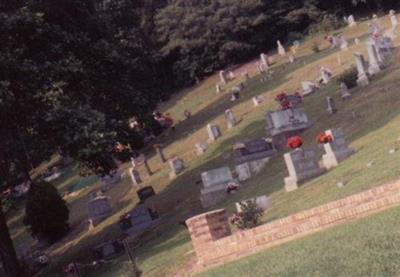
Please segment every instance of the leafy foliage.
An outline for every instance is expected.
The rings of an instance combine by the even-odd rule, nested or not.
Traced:
[[[231,219],[231,223],[235,225],[240,229],[249,229],[257,226],[262,215],[263,215],[263,211],[259,208],[255,202],[256,201],[247,200],[249,201],[240,202],[239,204],[241,208],[241,212],[235,213]]]
[[[48,183],[42,182],[35,184],[33,184],[27,196],[24,220],[23,221],[25,225],[29,226],[32,235],[40,239],[44,239],[51,243],[56,241],[66,234],[69,228],[68,222],[69,212],[65,202],[60,196],[54,186]]]

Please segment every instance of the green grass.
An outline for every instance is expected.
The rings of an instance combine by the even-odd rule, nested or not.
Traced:
[[[163,276],[179,272],[192,263],[194,256],[187,231],[177,222],[205,211],[200,205],[199,194],[201,186],[200,175],[202,171],[225,165],[234,166],[231,155],[233,143],[240,140],[265,136],[265,110],[278,108],[273,98],[281,90],[295,91],[300,85],[300,81],[316,79],[319,75],[319,65],[329,66],[337,75],[353,62],[352,51],[366,52],[364,45],[352,46],[350,51],[340,52],[327,49],[318,53],[312,53],[311,48],[313,41],[322,39],[317,37],[306,41],[298,51],[295,64],[287,65],[287,58],[276,57],[274,80],[262,84],[254,72],[250,72],[252,78],[239,102],[230,102],[228,93],[215,95],[216,74],[192,89],[178,93],[160,109],[173,115],[177,122],[176,132],[168,132],[158,139],[166,146],[164,153],[168,157],[176,155],[184,159],[187,170],[171,182],[168,177],[169,165],[160,163],[154,152],[148,153],[150,166],[155,174],[149,177],[140,169],[145,184],[155,187],[157,195],[150,203],[159,209],[162,219],[157,238],[134,250],[145,276]],[[287,174],[281,153],[270,161],[261,173],[245,183],[239,192],[212,209],[225,208],[230,212],[234,212],[234,202],[251,197],[264,194],[272,196],[273,207],[263,218],[264,222],[279,218],[376,186],[400,176],[400,150],[392,155],[388,154],[389,149],[394,148],[400,133],[400,116],[398,110],[400,99],[398,92],[400,85],[400,64],[392,64],[383,73],[375,77],[370,87],[352,89],[353,98],[343,103],[340,99],[339,85],[334,82],[304,100],[304,109],[315,125],[303,134],[307,147],[317,147],[314,142],[318,133],[329,128],[342,127],[349,143],[356,150],[355,154],[338,167],[305,184],[296,191],[287,194],[283,188],[283,179]],[[78,182],[85,184],[76,196],[66,198],[72,215],[70,221],[74,231],[61,242],[48,249],[52,257],[52,263],[42,276],[61,276],[60,268],[66,263],[73,261],[91,262],[90,249],[98,243],[116,237],[120,234],[116,224],[120,215],[135,206],[138,198],[131,185],[130,177],[126,175],[118,186],[107,193],[111,198],[115,214],[89,232],[83,223],[86,218],[86,204],[89,192],[101,186],[96,178],[81,179],[75,169],[72,165],[59,181],[54,182],[62,193],[71,185]],[[203,157],[196,157],[193,152],[194,143],[205,142],[207,138],[205,127],[208,122],[219,123],[224,136],[211,145]],[[123,276],[122,266],[128,262],[125,255],[111,263],[88,270],[84,276]],[[234,129],[227,131],[223,117],[223,111],[230,107],[241,121]],[[17,214],[9,220],[13,234],[22,238],[27,236]],[[367,33],[367,23],[363,23],[354,28],[344,30],[346,38],[361,37]],[[335,99],[339,112],[331,117],[327,112],[325,98],[329,95]],[[254,108],[250,97],[263,94],[266,101],[260,107]],[[193,116],[188,120],[183,120],[184,109],[189,109]],[[339,66],[336,61],[337,52],[341,55],[345,65]],[[346,186],[341,189],[337,188],[336,183],[345,180]],[[351,118],[353,110],[362,116],[358,119]],[[400,53],[397,49],[393,60],[399,60]],[[376,161],[370,169],[365,165],[372,160]],[[121,165],[122,170],[126,170],[130,164]],[[240,82],[236,79],[230,86]],[[14,241],[19,243],[17,236]],[[384,23],[389,26],[387,19]]]
[[[346,225],[342,225],[268,250],[228,264],[201,274],[199,276],[275,276],[353,276],[398,276],[400,271],[400,217],[400,208],[397,207],[376,215]]]

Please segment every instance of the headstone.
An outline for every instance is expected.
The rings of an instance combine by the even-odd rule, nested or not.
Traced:
[[[217,84],[216,87],[216,93],[219,94],[222,92],[222,86],[219,84]]]
[[[337,109],[334,101],[332,97],[328,97],[326,98],[327,100],[327,106],[328,106],[327,110],[331,115],[336,113],[337,111]]]
[[[255,203],[257,207],[263,211],[265,211],[271,208],[272,208],[272,199],[269,197],[264,195],[262,196],[261,196],[246,200],[241,202],[246,202],[251,201]],[[237,212],[241,212],[241,209],[240,202],[238,202],[236,204],[236,208]]]
[[[341,82],[340,86],[341,90],[341,98],[343,99],[347,99],[351,97],[351,95],[347,86],[344,82]]]
[[[343,50],[348,50],[348,45],[349,45],[346,39],[342,36],[340,38],[340,48]]]
[[[285,189],[287,192],[292,191],[297,189],[300,183],[311,178],[321,175],[324,171],[324,169],[320,168],[318,163],[318,159],[316,154],[314,150],[307,150],[299,148],[291,152],[284,154],[284,158],[289,174],[289,176],[284,179],[285,185]]]
[[[368,57],[369,64],[368,71],[369,74],[372,75],[379,73],[381,70],[378,59],[376,50],[373,44],[369,43],[367,43]]]
[[[157,211],[150,209],[144,205],[139,205],[132,210],[121,217],[119,223],[120,228],[123,233],[131,238],[137,237],[158,224],[159,222],[159,217]]]
[[[398,25],[398,21],[394,10],[390,10],[389,15],[392,27],[393,30],[395,31]]]
[[[353,15],[351,15],[349,16],[347,22],[348,20],[348,25],[351,27],[356,26],[357,23],[356,22]]]
[[[233,185],[231,184],[239,185],[237,181],[233,178],[230,169],[227,167],[220,168],[204,172],[201,175],[202,180],[203,184],[203,188],[201,190],[201,202],[203,207],[207,208],[217,204],[228,196],[227,192],[228,186]]]
[[[277,152],[277,151],[272,143],[264,139],[255,139],[249,141],[237,143],[234,145],[235,157],[235,163],[240,164],[248,162],[260,160],[274,156]]]
[[[356,60],[356,63],[358,74],[357,82],[358,86],[365,86],[369,84],[369,80],[365,70],[365,61],[363,55],[359,53],[354,53],[354,56]]]
[[[325,154],[322,157],[322,162],[325,168],[328,169],[339,165],[340,161],[341,162],[351,155],[354,151],[349,148],[345,140],[343,132],[339,129],[333,129],[325,131],[325,135],[329,135],[333,138],[332,142],[326,143],[324,145]]]
[[[109,197],[103,196],[99,196],[89,201],[87,206],[88,212],[88,217],[90,222],[92,226],[96,226],[97,225],[102,221],[112,215],[112,211]]]
[[[252,99],[254,107],[256,107],[260,105],[263,101],[263,98],[260,96],[254,96]]]
[[[124,252],[124,247],[122,243],[118,240],[114,240],[110,241],[104,242],[100,244],[93,248],[93,253],[96,259],[99,260],[109,260],[117,257],[123,254]]]
[[[287,138],[299,134],[303,131],[307,129],[312,125],[309,121],[307,116],[303,108],[294,108],[281,111],[268,111],[266,115],[267,129],[266,127],[267,136],[272,138],[272,142],[277,148],[284,146],[286,143]]]
[[[183,172],[185,168],[183,160],[176,157],[175,157],[171,159],[170,160],[169,162],[171,170],[170,175],[169,175],[171,179],[175,178],[178,175],[182,172]]]
[[[236,172],[238,176],[239,181],[242,182],[247,180],[251,178],[252,174],[251,173],[250,167],[248,163],[244,163],[236,166]]]
[[[289,61],[290,63],[294,63],[295,62],[295,58],[294,55],[289,55]]]
[[[303,90],[302,95],[305,96],[309,95],[315,92],[315,91],[317,87],[315,83],[310,81],[302,81],[301,84]]]
[[[230,81],[235,79],[236,77],[233,71],[229,71],[228,74],[228,78]]]
[[[147,186],[140,189],[136,192],[140,201],[140,203],[144,203],[147,199],[152,197],[156,195],[154,190],[153,187],[149,186]]]
[[[195,152],[197,156],[203,155],[206,151],[207,149],[207,145],[203,143],[196,143],[195,146]]]
[[[219,73],[220,81],[222,85],[224,85],[228,82],[227,81],[225,74],[225,71],[221,70]]]
[[[208,124],[206,128],[207,128],[207,131],[209,139],[212,142],[217,140],[221,135],[220,129],[219,129],[218,125]]]
[[[141,154],[135,157],[132,157],[130,158],[132,166],[133,167],[135,168],[140,166],[140,165],[144,164],[145,158],[144,154]]]
[[[102,191],[105,192],[111,189],[118,184],[121,180],[121,173],[118,171],[116,170],[109,173],[109,174],[102,177],[101,178],[102,187]]]
[[[261,65],[263,66],[265,70],[268,70],[269,66],[268,57],[266,54],[262,53],[260,56],[261,61]]]
[[[321,67],[320,71],[322,83],[324,84],[328,84],[330,81],[333,74],[331,70],[325,67]]]
[[[355,38],[354,41],[355,45],[359,45],[360,43],[360,39],[359,38]]]
[[[137,187],[140,187],[140,185],[142,182],[142,180],[141,180],[139,172],[133,168],[131,168],[130,170],[129,168],[129,172],[132,180],[133,185]]]
[[[227,109],[224,114],[225,115],[225,119],[227,124],[227,128],[230,129],[234,127],[237,123],[237,122],[232,110],[228,109]]]
[[[285,49],[279,40],[277,41],[278,51],[279,55],[284,56],[286,55],[286,51]]]
[[[240,97],[240,93],[242,90],[242,88],[238,86],[235,86],[230,89],[231,97],[231,101],[235,101],[239,99]]]

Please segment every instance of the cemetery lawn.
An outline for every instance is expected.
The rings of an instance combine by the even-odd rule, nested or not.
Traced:
[[[262,252],[222,266],[199,275],[203,277],[220,276],[397,276],[400,271],[400,221],[400,208],[397,207],[350,224],[338,226],[333,228]]]
[[[159,209],[162,218],[161,224],[155,233],[134,250],[140,268],[146,276],[187,275],[195,259],[187,231],[179,222],[205,211],[200,204],[201,172],[227,165],[233,168],[232,145],[237,141],[265,136],[265,111],[279,109],[273,97],[282,90],[292,92],[299,88],[302,80],[316,80],[319,75],[319,67],[323,65],[333,70],[336,76],[353,63],[352,53],[358,51],[366,54],[365,45],[351,45],[349,51],[329,50],[322,36],[306,40],[296,54],[296,63],[287,65],[287,59],[275,56],[274,79],[262,84],[253,69],[249,70],[252,78],[238,102],[229,101],[230,95],[226,92],[216,96],[215,88],[218,78],[216,74],[193,88],[176,94],[161,107],[162,111],[171,113],[177,123],[175,132],[166,132],[158,140],[165,145],[165,157],[177,156],[184,159],[187,169],[171,182],[168,177],[169,165],[160,163],[154,152],[149,155],[149,164],[155,174],[149,178],[141,167],[139,171],[144,180],[144,185],[152,185],[158,194],[149,202]],[[393,62],[400,60],[400,52],[398,47],[388,68],[374,78],[368,87],[351,89],[353,97],[346,101],[341,101],[339,85],[334,81],[305,99],[303,105],[314,126],[302,134],[307,147],[316,147],[315,140],[318,133],[327,129],[341,127],[355,154],[340,165],[318,178],[306,183],[294,192],[286,193],[283,187],[283,179],[287,174],[282,152],[270,161],[261,173],[244,183],[240,191],[213,209],[226,208],[230,213],[234,211],[234,202],[264,194],[272,197],[273,208],[264,215],[263,222],[276,219],[377,186],[400,177],[400,149],[393,154],[388,153],[390,149],[397,149],[400,145],[397,139],[400,135],[400,77],[400,63]],[[74,166],[70,166],[61,179],[54,182],[61,193],[77,182],[82,189],[75,195],[66,199],[70,210],[70,223],[73,229],[70,235],[49,249],[52,263],[40,276],[62,276],[61,269],[65,263],[76,261],[83,263],[91,262],[91,247],[104,241],[118,237],[119,233],[117,223],[120,216],[134,207],[138,200],[128,174],[124,175],[122,183],[106,194],[111,197],[114,214],[91,231],[85,224],[88,193],[100,186],[96,177],[82,179]],[[354,243],[361,243],[369,228],[362,229],[364,236],[358,236],[357,226],[365,226],[366,219],[359,224],[340,227],[326,233],[338,236],[333,245],[321,243],[325,232],[295,243],[307,243],[308,239],[315,240],[318,251],[350,245],[348,240],[355,239]],[[84,276],[123,276],[128,261],[125,255],[109,263],[85,270]],[[211,145],[203,156],[197,158],[193,152],[195,142],[206,142],[207,138],[205,127],[209,122],[220,125],[223,136]],[[21,223],[22,212],[18,212],[9,218],[10,229],[16,246],[29,238]],[[366,38],[367,30],[367,21],[355,27],[337,31],[343,32],[350,43],[356,37]],[[232,108],[236,118],[242,119],[236,127],[228,131],[223,116],[224,110]],[[382,228],[380,236],[370,243],[391,244],[391,222],[388,218],[388,227]],[[326,110],[326,96],[333,96],[339,112],[331,116]],[[357,253],[357,259],[373,266],[370,252],[361,248]],[[251,97],[262,94],[266,101],[254,109]],[[331,267],[332,260],[321,258],[318,263],[321,270]],[[270,251],[281,251],[280,257],[284,261],[287,247],[296,247],[291,244]],[[323,51],[316,53],[311,51],[314,41],[318,41]],[[185,121],[183,114],[184,109],[191,111],[192,117]],[[341,230],[349,230],[353,235],[346,239]],[[126,173],[131,164],[127,163],[120,166]],[[344,64],[338,65],[336,56],[339,53]],[[376,217],[386,224],[386,214]],[[344,188],[337,188],[338,181],[346,183]],[[385,17],[384,26],[389,27],[389,21]],[[299,252],[312,257],[313,253]],[[399,217],[400,212],[397,208],[394,212]],[[353,112],[357,113],[357,119],[353,118]],[[238,84],[237,80],[228,85]],[[372,167],[366,167],[372,161]],[[399,45],[399,39],[394,44]]]

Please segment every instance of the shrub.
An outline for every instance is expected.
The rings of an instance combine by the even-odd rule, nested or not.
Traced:
[[[64,200],[60,196],[56,188],[51,184],[43,182],[32,185],[27,195],[25,214],[23,222],[26,226],[29,226],[32,236],[50,243],[53,243],[65,235],[69,228],[68,221],[69,215],[69,211]]]
[[[235,213],[231,219],[231,223],[235,225],[240,229],[249,229],[255,227],[259,224],[259,220],[262,215],[263,215],[263,211],[259,208],[257,206],[255,202],[250,200],[244,202],[240,202],[239,204],[241,208],[241,212]]]
[[[343,82],[344,83],[345,83],[348,88],[351,88],[357,86],[357,78],[358,74],[357,70],[355,66],[350,67],[352,68],[347,69],[341,74],[337,77],[337,80],[339,84]]]

